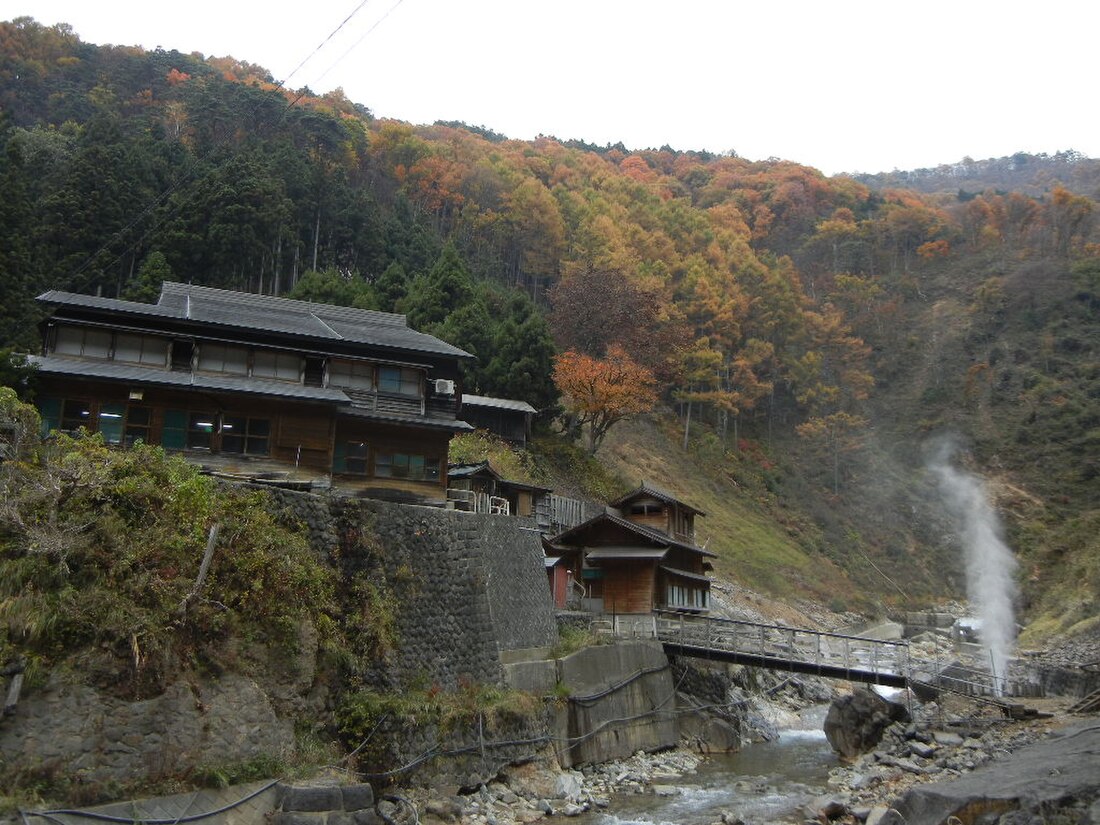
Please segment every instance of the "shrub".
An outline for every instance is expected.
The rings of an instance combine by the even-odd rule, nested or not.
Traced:
[[[76,656],[85,675],[129,673],[129,690],[140,693],[158,689],[167,674],[185,662],[217,659],[218,645],[232,634],[288,646],[297,644],[299,622],[323,615],[332,603],[333,572],[313,558],[304,536],[278,523],[265,506],[264,493],[219,485],[181,459],[167,456],[160,448],[141,445],[125,450],[109,449],[98,435],[62,436],[40,447],[35,461],[6,461],[0,469],[0,657],[22,655],[35,664],[49,664]],[[210,527],[219,524],[217,543],[204,581],[198,581]],[[333,621],[317,621],[322,632],[331,632]]]

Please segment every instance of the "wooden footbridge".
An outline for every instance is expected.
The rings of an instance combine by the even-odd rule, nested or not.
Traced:
[[[902,688],[910,683],[909,645],[902,641],[886,641],[856,636],[728,619],[693,616],[675,612],[658,611],[654,618],[656,637],[662,642],[667,653],[858,682]]]

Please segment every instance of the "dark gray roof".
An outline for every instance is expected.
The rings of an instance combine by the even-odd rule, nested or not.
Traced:
[[[467,394],[463,394],[461,399],[464,406],[469,406],[497,408],[527,413],[537,413],[536,409],[527,402],[520,400],[489,397]]]
[[[705,582],[710,582],[710,578],[704,574],[699,574],[660,564],[660,568],[667,573],[694,581]]]
[[[670,493],[647,482],[643,481],[639,487],[615,500],[610,502],[610,506],[617,508],[628,502],[640,497],[650,497],[671,505],[676,505],[695,514],[705,516],[704,512],[687,504]]]
[[[480,462],[455,464],[448,466],[448,476],[452,478],[465,478],[476,475],[482,471],[486,471],[498,481],[503,481],[503,477],[494,469],[488,461]]]
[[[471,431],[475,428],[466,422],[454,419],[411,416],[377,412],[359,407],[339,408],[338,414],[342,416],[367,419],[387,423],[394,423],[421,428],[438,430],[442,429],[456,432]]]
[[[43,373],[147,385],[151,384],[218,391],[228,391],[283,398],[351,404],[346,394],[335,388],[312,387],[288,382],[236,376],[215,376],[186,372],[175,372],[164,369],[107,361],[75,359],[53,356],[32,356],[27,359]]]
[[[603,521],[620,527],[650,541],[654,544],[664,546],[674,546],[709,557],[717,557],[717,554],[689,542],[683,541],[660,531],[628,520],[612,512],[606,511],[589,520],[566,530],[551,539],[550,544],[556,548],[583,543],[583,535]]]
[[[51,290],[37,297],[41,302],[55,305],[86,308],[254,331],[282,334],[315,341],[342,342],[460,358],[473,358],[470,354],[435,337],[409,329],[404,315],[345,307],[169,282],[164,282],[158,304],[148,304]]]

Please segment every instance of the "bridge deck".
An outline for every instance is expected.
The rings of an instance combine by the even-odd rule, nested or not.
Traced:
[[[904,688],[909,682],[909,652],[907,643],[758,623],[707,617],[698,617],[670,612],[659,612],[656,617],[656,635],[669,653],[852,681]]]

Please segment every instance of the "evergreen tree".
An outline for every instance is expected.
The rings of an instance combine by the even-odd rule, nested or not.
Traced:
[[[172,271],[164,255],[159,251],[155,250],[146,256],[135,278],[131,280],[122,293],[121,297],[126,300],[150,303],[155,303],[160,295],[161,287],[163,282],[172,280]]]

